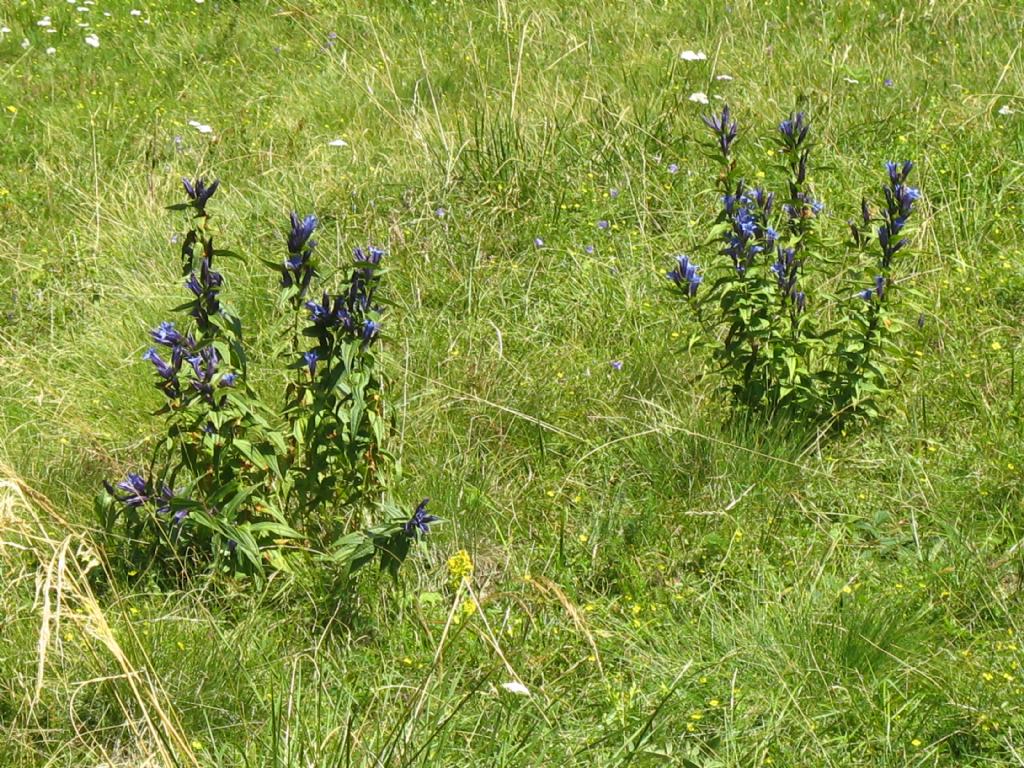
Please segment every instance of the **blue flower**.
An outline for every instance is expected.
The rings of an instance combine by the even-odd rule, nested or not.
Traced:
[[[311,377],[315,376],[316,366],[320,356],[316,350],[310,350],[303,355],[303,360],[308,368]]]
[[[158,327],[150,331],[150,336],[156,343],[170,347],[181,346],[191,346],[191,340],[187,338],[175,329],[174,322],[160,322]]]
[[[904,183],[906,179],[909,175],[914,165],[912,161],[907,160],[900,164],[894,161],[886,161],[886,167],[891,183],[894,187]]]
[[[545,244],[543,239],[537,236],[534,240],[534,244],[536,248],[540,248],[544,247]]]
[[[610,362],[610,366],[616,371],[622,371],[624,363],[620,360],[614,360]]]
[[[193,269],[189,274],[184,284],[197,298],[192,304],[190,315],[195,318],[201,327],[205,328],[209,321],[209,317],[219,312],[220,308],[218,293],[223,284],[223,276],[212,269],[209,257],[204,256],[200,264],[200,272],[198,277]]]
[[[678,164],[674,163],[670,163],[667,168],[668,173],[672,174],[676,174],[678,172],[679,168]]]
[[[378,336],[380,328],[380,324],[370,319],[366,319],[364,322],[362,334],[363,341],[368,344],[371,343]]]
[[[602,220],[597,221],[597,228],[601,230],[608,230],[610,226],[609,220]]]
[[[177,371],[174,367],[163,360],[154,348],[149,348],[142,356],[143,360],[151,362],[154,366],[158,375],[164,379],[170,380],[176,377]]]
[[[362,263],[377,267],[385,253],[383,249],[373,246],[369,246],[365,251],[358,247],[354,249],[354,261],[357,263]]]
[[[783,144],[789,149],[799,149],[807,137],[810,127],[803,112],[798,112],[794,115],[791,115],[789,119],[782,121],[779,126],[779,130],[783,138]]]
[[[291,229],[288,239],[288,249],[290,253],[295,254],[299,253],[305,248],[310,237],[318,224],[318,219],[315,215],[310,214],[300,219],[296,212],[290,212]],[[315,242],[308,245],[311,250],[315,246]]]
[[[728,158],[732,143],[735,139],[738,131],[738,127],[735,121],[730,122],[730,112],[728,106],[724,105],[720,118],[713,116],[703,116],[702,120],[715,135],[718,140],[718,146],[724,158]]]
[[[219,180],[216,180],[207,188],[204,177],[200,177],[193,182],[186,178],[182,179],[184,188],[192,203],[199,213],[205,213],[205,205],[215,192],[219,185]]]
[[[429,534],[429,524],[441,519],[426,512],[426,507],[430,498],[426,498],[417,506],[411,518],[404,524],[403,529],[406,536],[411,537],[420,534]]]
[[[797,291],[793,293],[793,298],[794,304],[798,313],[804,312],[806,305],[806,294],[802,291]]]
[[[235,385],[237,378],[237,374],[233,372],[228,373],[223,375],[219,382],[219,386],[224,387],[232,387]]]
[[[152,495],[152,488],[150,483],[137,473],[129,473],[124,480],[118,483],[116,488],[121,490],[124,494],[118,494],[115,489],[105,482],[106,490],[119,501],[129,507],[138,508],[147,503]]]
[[[699,285],[703,282],[703,278],[699,273],[699,266],[688,259],[690,258],[683,254],[676,256],[677,264],[677,268],[667,273],[666,277],[674,282],[676,286],[684,290],[689,298],[696,295]]]

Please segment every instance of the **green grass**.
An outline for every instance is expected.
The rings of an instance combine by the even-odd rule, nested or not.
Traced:
[[[1020,421],[1020,319],[1024,304],[1024,64],[1020,48],[1024,9],[1013,0],[672,3],[454,2],[171,2],[100,0],[85,13],[62,1],[8,2],[0,11],[0,165],[0,454],[6,479],[0,506],[0,766],[240,766],[1024,766],[1022,431]],[[158,399],[140,357],[148,330],[181,298],[171,204],[180,200],[179,177],[201,172],[222,179],[215,206],[219,241],[251,258],[226,266],[225,298],[243,314],[254,350],[273,348],[273,281],[257,258],[281,255],[287,210],[321,214],[320,249],[338,266],[359,243],[385,244],[391,269],[386,343],[399,413],[400,500],[428,497],[447,521],[411,559],[399,587],[369,573],[350,602],[338,606],[277,580],[264,591],[202,579],[178,593],[106,578],[87,543],[98,482],[128,470],[158,430]],[[768,147],[757,138],[794,107],[810,111],[820,143],[815,183],[837,232],[890,158],[914,158],[924,198],[912,255],[902,263],[916,295],[904,294],[901,381],[880,422],[805,449],[794,436],[728,430],[706,357],[686,345],[698,324],[663,284],[672,253],[699,247],[715,214],[714,167],[703,155],[696,90],[727,99],[745,128],[740,160],[752,173]],[[451,589],[446,559],[463,548],[473,557],[472,594]],[[707,51],[708,62],[681,62],[682,49]],[[502,689],[511,680],[527,685],[530,697]],[[55,34],[35,24],[49,13]]]

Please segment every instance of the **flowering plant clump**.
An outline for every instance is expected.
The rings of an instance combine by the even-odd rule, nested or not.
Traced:
[[[851,222],[852,244],[858,251],[877,253],[870,285],[852,292],[852,296],[827,296],[821,292],[817,305],[808,298],[806,268],[833,261],[838,243],[828,241],[822,232],[824,204],[814,195],[808,180],[813,143],[807,115],[798,112],[779,123],[774,154],[781,158],[780,169],[787,181],[783,195],[748,184],[739,175],[734,148],[740,130],[726,105],[721,114],[703,118],[712,136],[707,147],[722,166],[718,179],[722,207],[711,233],[719,257],[707,270],[709,286],[702,293],[706,272],[688,255],[676,256],[676,266],[666,276],[686,299],[717,304],[715,325],[719,330],[712,352],[733,404],[746,414],[769,418],[784,416],[816,425],[876,414],[875,398],[886,390],[889,370],[884,358],[895,322],[886,312],[894,292],[894,257],[908,242],[904,232],[920,193],[906,183],[914,164],[889,162],[883,207],[876,217],[866,199],[861,204],[861,224]],[[838,304],[840,318],[827,328],[818,327],[811,312],[826,304]]]
[[[280,306],[293,315],[290,347],[282,362],[288,381],[282,397],[275,403],[262,402],[249,382],[253,373],[246,354],[240,319],[220,300],[225,278],[217,269],[221,260],[239,255],[215,248],[207,206],[219,184],[184,180],[189,202],[171,208],[190,212],[190,226],[181,244],[182,273],[191,299],[175,308],[184,319],[162,322],[148,334],[153,344],[141,357],[152,366],[153,383],[165,400],[158,412],[166,421],[166,435],[157,445],[145,472],[131,472],[116,485],[106,481],[96,504],[103,529],[112,535],[119,527],[126,557],[135,567],[153,559],[183,567],[210,563],[229,571],[262,575],[267,568],[289,571],[311,556],[332,563],[344,579],[374,558],[394,576],[416,540],[439,518],[425,512],[426,500],[411,513],[387,501],[387,489],[397,470],[385,447],[391,424],[384,395],[385,381],[378,351],[384,309],[376,298],[383,276],[383,250],[358,248],[336,296],[325,290],[320,301],[306,299],[312,283],[320,274],[315,259],[317,217],[292,214],[285,259],[268,262],[279,275]],[[374,510],[384,515],[381,524],[369,522]]]

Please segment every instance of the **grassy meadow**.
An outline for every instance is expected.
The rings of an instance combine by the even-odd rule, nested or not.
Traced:
[[[1017,0],[715,0],[711,2],[332,0],[6,0],[0,4],[0,643],[0,767],[247,768],[450,766],[779,766],[1024,766],[1024,442],[1020,372],[1024,278],[1024,9]],[[384,342],[402,471],[394,496],[444,517],[409,558],[397,584],[367,568],[350,598],[335,604],[280,577],[263,586],[202,573],[173,590],[141,573],[114,573],[94,535],[93,499],[103,480],[123,477],[161,432],[145,336],[183,297],[179,255],[181,176],[221,179],[212,207],[218,241],[246,258],[224,263],[223,298],[243,316],[254,362],[276,347],[275,277],[259,259],[283,259],[288,211],[317,212],[321,259],[340,268],[359,244],[387,248]],[[783,423],[760,431],[733,427],[707,352],[689,345],[701,322],[664,278],[677,252],[714,260],[706,239],[720,206],[701,116],[728,103],[740,124],[739,165],[758,179],[778,121],[797,108],[808,112],[818,144],[813,179],[827,228],[840,236],[866,190],[879,190],[886,160],[912,159],[921,193],[913,242],[900,264],[898,383],[873,423],[809,440]]]

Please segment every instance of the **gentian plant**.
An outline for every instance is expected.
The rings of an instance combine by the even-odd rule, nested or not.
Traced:
[[[720,258],[708,261],[707,273],[688,255],[676,255],[676,265],[666,276],[686,300],[716,305],[710,336],[714,360],[733,405],[744,415],[770,419],[781,416],[816,426],[841,423],[856,415],[875,415],[875,398],[887,389],[889,334],[895,324],[885,311],[894,289],[893,271],[896,254],[909,242],[903,234],[920,193],[906,183],[913,163],[887,163],[888,182],[880,215],[873,215],[868,201],[861,203],[861,224],[851,222],[852,244],[859,252],[877,252],[875,274],[869,286],[857,289],[852,298],[819,294],[818,305],[808,298],[808,270],[835,262],[839,243],[829,242],[822,233],[824,204],[814,196],[809,179],[813,143],[810,124],[804,112],[793,114],[778,125],[775,154],[781,161],[777,169],[786,181],[783,195],[748,183],[740,176],[735,150],[739,128],[726,105],[721,114],[703,118],[711,134],[707,149],[720,165],[718,180],[721,208],[709,240]],[[823,329],[811,315],[819,306],[839,302],[838,320]]]
[[[288,383],[277,401],[263,402],[249,382],[254,370],[248,364],[240,319],[220,298],[225,282],[218,263],[237,254],[215,248],[207,208],[219,184],[184,180],[188,202],[171,208],[189,212],[189,228],[182,241],[181,266],[189,300],[175,308],[180,319],[162,322],[148,334],[153,345],[142,356],[162,397],[166,432],[149,459],[146,470],[131,472],[116,485],[106,481],[96,503],[100,522],[134,568],[154,561],[186,571],[209,564],[231,572],[261,576],[269,569],[293,571],[312,558],[327,563],[342,580],[373,559],[394,576],[413,545],[438,518],[425,512],[425,501],[411,512],[389,501],[388,490],[398,466],[384,446],[392,430],[379,351],[384,309],[378,298],[384,252],[376,248],[356,248],[352,264],[340,275],[341,289],[336,295],[325,290],[320,301],[307,298],[314,279],[321,277],[315,260],[317,217],[291,214],[285,257],[267,261],[278,275],[279,306],[293,317],[290,342],[281,362]]]

